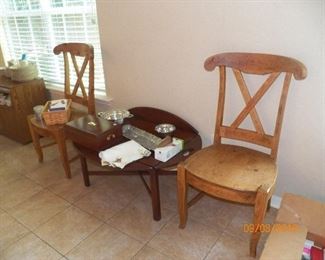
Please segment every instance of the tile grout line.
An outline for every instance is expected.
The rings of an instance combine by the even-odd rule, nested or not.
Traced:
[[[150,245],[148,244],[153,240],[155,236],[159,235],[159,234],[166,225],[175,217],[176,217],[177,213],[176,213],[167,221],[166,222],[163,226],[162,224],[162,226],[156,233],[156,234],[151,237],[152,238],[148,240],[146,244],[146,245],[151,248],[153,247],[148,246]],[[174,257],[168,254],[166,254],[158,249],[154,248],[153,249],[155,250],[162,254],[167,256],[173,259],[174,259]]]
[[[75,248],[85,240],[88,238],[100,228],[105,225],[107,225],[112,228],[120,232],[126,236],[137,241],[138,242],[142,244],[143,242],[129,235],[117,228],[107,223],[107,220],[104,221],[96,216],[87,212],[82,209],[78,208],[77,206],[73,204],[73,206],[79,209],[85,213],[96,218],[98,220],[102,222],[102,224],[96,229],[83,239],[75,246],[68,252],[63,256],[67,258],[67,254],[74,250]],[[138,194],[135,198],[131,200],[128,204],[113,215],[110,219],[117,215],[121,211],[130,205],[140,194]],[[143,248],[142,246],[136,253],[133,257]]]
[[[88,238],[103,226],[107,223],[103,222],[102,221],[101,225],[97,226],[99,227],[97,228],[93,231],[90,233],[77,244],[66,253],[63,256],[67,258],[68,258],[67,255],[75,249],[79,245],[85,240]]]
[[[65,255],[61,253],[47,242],[47,241],[38,236],[35,232],[35,230],[39,228],[41,226],[47,223],[57,216],[65,211],[75,207],[77,208],[76,206],[72,204],[68,201],[63,198],[62,199],[69,203],[69,206],[54,215],[33,229],[31,229],[28,227],[14,216],[12,215],[8,212],[4,210],[5,212],[6,213],[13,218],[20,224],[29,231],[24,235],[10,244],[10,245],[16,243],[26,236],[30,234],[32,234],[39,238],[39,239],[45,243],[57,252],[62,256],[66,256]],[[78,208],[78,209],[85,213],[86,214],[95,218],[101,222],[103,223],[99,226],[101,226],[106,223],[99,219],[95,216]],[[81,240],[78,244],[79,244],[91,234],[94,232],[91,232],[90,234]],[[54,193],[49,190],[45,188],[43,188],[43,189],[48,191],[55,195]],[[76,247],[73,247],[69,252],[74,248]],[[25,202],[26,201],[20,203],[20,204]],[[8,246],[6,248],[10,246],[8,244]],[[41,190],[39,193],[42,192]],[[35,196],[37,194],[36,192]],[[17,207],[19,205],[18,203]],[[96,231],[98,229],[97,227]]]
[[[33,234],[43,242],[48,245],[48,246],[54,250],[59,254],[62,256],[60,257],[64,257],[65,256],[50,244],[46,241],[44,240],[35,233],[32,231],[31,230],[32,234]]]
[[[134,258],[145,246],[149,246],[147,247],[151,248],[148,244],[168,223],[176,214],[175,214],[163,225],[161,227],[155,234],[151,236],[151,237],[148,241],[144,242],[139,240],[139,239],[132,236],[128,234],[121,230],[117,227],[112,226],[109,222],[105,221],[107,225],[108,225],[113,228],[114,228],[120,232],[133,239],[141,243],[143,243],[143,245],[136,253],[132,258]],[[143,194],[140,193],[132,200],[122,209],[117,212],[111,217],[109,218],[111,219],[118,215],[119,213],[130,205]],[[153,249],[162,254],[168,257],[172,257],[164,253],[156,249],[152,248]]]
[[[32,230],[31,232],[33,233],[52,248],[56,251],[61,255],[64,257],[66,257],[66,254],[68,254],[70,252],[78,245],[84,240],[89,237],[89,236],[100,228],[104,223],[103,221],[99,221],[101,222],[101,225],[92,232],[86,236],[76,245],[73,248],[65,254],[60,253],[58,250],[51,246],[48,242],[44,240],[35,233]],[[64,211],[59,212],[49,219],[49,220],[38,226],[35,230],[40,227],[40,226],[45,224],[51,220],[51,219],[64,212],[76,206],[72,205],[74,204],[69,204],[71,205],[63,210]],[[83,211],[83,212],[92,217],[94,217],[94,216],[88,213]],[[99,219],[95,217],[97,220]],[[79,207],[78,209],[80,210]]]
[[[91,236],[94,233],[101,227],[104,225],[108,225],[110,227],[115,229],[128,237],[129,237],[139,242],[139,243],[143,243],[143,242],[129,235],[115,227],[114,227],[108,223],[107,224],[107,220],[104,221],[96,216],[96,215],[90,213],[80,208],[76,205],[74,203],[78,202],[76,201],[71,205],[77,208],[83,212],[95,218],[101,222],[103,223],[99,226],[99,227],[89,234],[84,238],[75,246],[68,252],[63,256],[67,257],[65,256],[69,253],[85,240]],[[130,201],[127,205],[118,211],[112,216],[109,219],[113,218],[115,216],[120,213],[120,212],[131,204],[140,194],[137,194],[135,198]],[[144,247],[142,247],[138,250],[140,250]],[[138,252],[137,250],[137,252],[136,255]],[[104,185],[103,183],[102,185]],[[82,199],[81,197],[80,199]]]
[[[28,232],[27,233],[23,235],[19,238],[11,243],[1,250],[2,252],[7,248],[12,245],[18,242],[24,238],[25,237],[31,234],[35,235],[38,238],[43,242],[60,254],[61,256],[65,256],[62,254],[48,243],[48,242],[44,240],[35,233],[34,230],[40,226],[43,224],[41,224],[36,228],[33,230],[32,230],[23,223],[17,219],[13,216],[6,212],[7,214],[13,218],[20,224],[25,228],[26,228]],[[44,225],[47,221],[43,223]],[[49,221],[51,219],[50,217]]]

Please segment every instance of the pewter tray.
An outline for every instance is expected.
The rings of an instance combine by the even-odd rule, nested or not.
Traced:
[[[98,113],[97,115],[101,118],[108,120],[113,120],[113,121],[121,119],[123,120],[125,118],[129,118],[133,116],[128,110],[118,109],[114,109],[116,110],[112,110],[99,112]]]
[[[122,130],[123,136],[127,138],[135,141],[144,147],[150,150],[153,150],[157,148],[160,143],[161,143],[162,139],[146,131],[133,126],[129,124],[125,124],[127,125],[123,125]]]

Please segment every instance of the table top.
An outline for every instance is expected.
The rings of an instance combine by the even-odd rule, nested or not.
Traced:
[[[146,107],[137,107],[129,110],[133,117],[124,120],[123,124],[130,124],[158,136],[157,132],[155,132],[155,127],[157,124],[166,123],[172,124],[176,126],[176,130],[172,133],[172,137],[176,137],[184,140],[184,150],[166,162],[157,161],[154,157],[154,152],[151,156],[140,159],[127,165],[123,170],[123,172],[132,171],[144,171],[152,169],[161,170],[174,167],[181,161],[185,159],[190,155],[202,147],[202,142],[197,130],[187,122],[174,114],[156,108]],[[100,162],[100,158],[98,156],[98,147],[94,144],[93,148],[83,143],[85,139],[83,138],[76,139],[76,135],[74,135],[72,141],[81,154],[90,159]],[[118,143],[122,143],[129,140],[122,136],[118,136],[113,143],[107,142],[104,146],[102,145],[101,150],[104,150]],[[112,168],[112,167],[105,166],[105,170],[117,170],[121,171],[121,169]],[[72,137],[72,134],[67,131],[67,138]],[[120,131],[121,126],[117,126],[117,132]]]

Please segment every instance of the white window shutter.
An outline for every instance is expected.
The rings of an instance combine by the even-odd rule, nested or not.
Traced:
[[[63,87],[64,79],[63,56],[58,56],[54,55],[53,48],[60,43],[69,42],[80,42],[89,43],[94,46],[95,58],[95,93],[101,95],[106,95],[105,84],[97,20],[96,7],[96,0],[0,0],[0,14],[2,29],[4,36],[0,38],[0,44],[11,59],[20,59],[23,54],[27,54],[27,59],[36,62],[38,67],[40,76],[47,82],[53,85]],[[86,78],[84,82],[88,82]]]

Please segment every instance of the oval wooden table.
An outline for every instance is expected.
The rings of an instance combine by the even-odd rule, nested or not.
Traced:
[[[171,135],[184,140],[184,149],[178,154],[166,162],[157,161],[154,157],[153,151],[151,156],[138,160],[129,164],[122,169],[103,166],[101,171],[92,171],[88,170],[87,163],[88,159],[95,161],[100,165],[100,159],[98,156],[98,152],[117,144],[122,143],[128,140],[121,135],[121,125],[113,126],[111,122],[104,120],[100,120],[92,116],[88,116],[68,123],[66,127],[66,134],[67,138],[71,139],[79,154],[85,186],[90,186],[90,180],[89,176],[96,175],[131,175],[138,174],[143,182],[146,189],[151,197],[153,214],[153,219],[157,221],[161,219],[160,195],[159,188],[159,175],[167,175],[176,174],[176,170],[177,164],[202,147],[202,142],[197,130],[184,120],[173,114],[156,108],[146,107],[137,107],[129,110],[133,117],[125,120],[123,124],[130,124],[153,134],[157,135],[154,129],[157,124],[168,123],[175,125],[176,129]],[[88,123],[96,121],[96,128],[95,132],[90,133]],[[149,175],[150,184],[145,181],[144,175]],[[104,132],[108,127],[111,130]],[[100,138],[103,134],[105,139]]]

